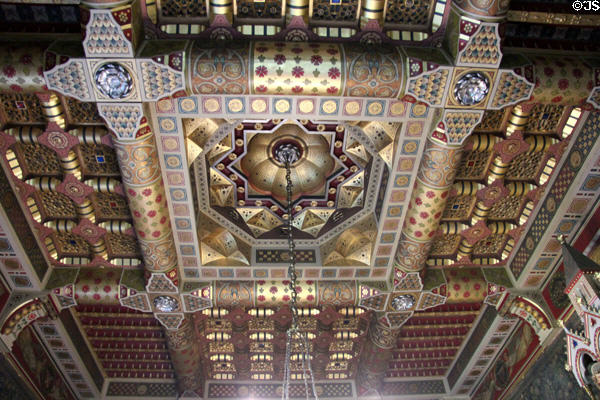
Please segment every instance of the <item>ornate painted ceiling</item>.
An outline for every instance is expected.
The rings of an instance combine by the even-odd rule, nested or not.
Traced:
[[[566,295],[558,235],[589,256],[598,258],[600,171],[600,60],[597,15],[573,14],[570,4],[496,1],[270,0],[150,1],[59,0],[51,3],[17,1],[0,4],[0,78],[0,391],[18,399],[280,399],[287,330],[291,322],[286,222],[291,218],[296,247],[301,329],[308,333],[317,394],[322,399],[509,400],[524,390],[517,382],[532,375],[539,356],[562,340],[560,323],[574,312]],[[295,148],[299,158],[291,164],[292,214],[287,213],[285,170],[277,156],[282,147]],[[293,348],[291,397],[305,398],[302,353]]]

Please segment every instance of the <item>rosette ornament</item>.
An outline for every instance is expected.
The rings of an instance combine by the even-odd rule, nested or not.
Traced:
[[[246,177],[251,188],[257,194],[271,196],[282,203],[286,203],[286,170],[279,154],[283,148],[292,149],[297,156],[291,164],[292,201],[304,196],[322,196],[326,187],[327,178],[331,175],[334,170],[336,163],[330,152],[331,145],[326,136],[318,134],[310,134],[294,123],[281,125],[274,133],[257,133],[250,140],[247,147],[247,152],[240,161],[240,168]]]

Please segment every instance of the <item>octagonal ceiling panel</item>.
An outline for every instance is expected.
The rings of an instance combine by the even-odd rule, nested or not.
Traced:
[[[341,223],[360,213],[373,208],[375,196],[367,200],[367,191],[378,192],[377,183],[387,159],[376,152],[385,147],[393,147],[394,138],[401,125],[395,124],[384,127],[385,139],[377,138],[375,129],[370,125],[368,134],[360,136],[352,134],[344,124],[291,120],[268,120],[244,121],[219,131],[221,135],[213,138],[212,143],[202,138],[216,132],[217,124],[188,119],[184,121],[187,137],[197,157],[194,162],[193,173],[198,190],[208,193],[208,209],[226,219],[247,240],[283,239],[282,228],[287,221],[286,176],[285,166],[277,157],[277,151],[284,146],[296,148],[298,159],[292,163],[290,171],[293,225],[296,238],[310,240],[319,238]]]

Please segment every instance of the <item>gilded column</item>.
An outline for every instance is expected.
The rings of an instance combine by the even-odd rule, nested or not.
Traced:
[[[309,7],[309,0],[287,0],[286,5],[286,21],[289,23],[292,19],[300,17],[306,24],[308,19]]]
[[[233,0],[209,0],[210,10],[210,19],[212,24],[216,20],[221,23],[225,21],[232,25],[233,19]]]
[[[26,93],[43,92],[48,91],[44,77],[42,72],[44,67],[44,53],[50,43],[44,44],[22,46],[4,44],[0,47],[0,51],[2,55],[0,62],[0,92]]]
[[[360,25],[362,29],[371,21],[377,21],[380,27],[383,23],[383,19],[385,8],[386,0],[363,0],[361,8]]]
[[[464,142],[481,120],[483,110],[446,110],[436,129],[427,140],[412,193],[395,257],[395,267],[404,272],[417,272],[424,269],[433,238],[439,226],[449,193],[459,166]]]
[[[356,381],[358,391],[360,396],[369,393],[374,395],[373,391],[379,392],[386,373],[389,367],[389,363],[393,357],[392,349],[396,348],[396,340],[401,328],[393,329],[391,328],[379,318],[372,322],[369,331],[368,338],[362,351]]]
[[[462,146],[451,146],[433,137],[429,137],[423,154],[405,219],[395,261],[397,267],[406,272],[421,271],[424,267],[433,238],[438,228],[441,217],[445,207],[447,198],[460,162],[462,151]]]
[[[192,391],[199,389],[199,393],[204,384],[200,350],[200,345],[195,333],[192,321],[188,317],[182,323],[178,330],[164,330],[168,346],[170,357],[177,376],[177,380],[178,388],[180,393],[187,390]]]
[[[589,101],[595,108],[600,108],[600,69],[594,61],[585,59],[584,57],[571,56],[527,55],[533,65],[536,80],[532,95],[526,103],[573,106],[580,106]]]
[[[99,104],[100,115],[106,120],[108,126],[114,134],[113,142],[121,171],[122,180],[132,214],[134,228],[142,250],[146,270],[151,273],[166,273],[172,280],[177,274],[177,258],[167,203],[154,135],[143,116],[142,104]]]
[[[471,0],[454,0],[451,6],[460,13],[459,14],[479,20],[490,22],[497,22],[506,19],[510,3],[510,0],[494,0],[488,1],[483,4],[478,3]]]

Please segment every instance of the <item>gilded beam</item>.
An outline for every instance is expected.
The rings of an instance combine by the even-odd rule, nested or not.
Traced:
[[[395,98],[403,94],[403,86],[405,73],[405,56],[398,48],[383,46],[369,48],[367,52],[359,45],[344,45],[336,43],[318,43],[257,41],[248,43],[232,42],[227,47],[195,41],[189,54],[189,66],[187,74],[188,91],[195,94],[262,94],[366,97]]]

